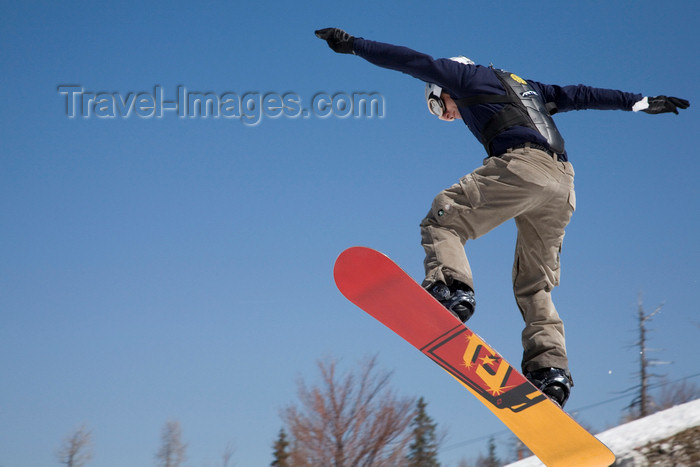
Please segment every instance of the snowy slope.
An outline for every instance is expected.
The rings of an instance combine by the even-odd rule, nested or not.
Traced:
[[[694,401],[674,407],[647,417],[624,424],[601,433],[596,436],[614,452],[617,458],[616,465],[637,465],[635,459],[640,455],[633,450],[648,443],[663,440],[692,427],[700,426],[700,399]],[[535,457],[531,457],[509,465],[509,467],[531,467],[544,465]]]

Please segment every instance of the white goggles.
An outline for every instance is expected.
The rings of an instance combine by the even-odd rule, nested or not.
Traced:
[[[445,109],[445,105],[443,100],[437,96],[431,95],[428,100],[428,106],[430,113],[438,117],[442,117]]]
[[[442,88],[436,84],[430,83],[426,83],[425,90],[425,97],[428,107],[430,113],[439,117],[443,115],[445,111],[445,103],[441,98]]]

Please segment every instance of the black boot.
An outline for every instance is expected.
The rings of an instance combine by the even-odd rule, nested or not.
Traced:
[[[573,386],[573,381],[570,374],[567,370],[556,368],[544,368],[529,372],[525,375],[528,380],[558,405],[563,408],[570,394],[571,387]]]
[[[438,282],[432,285],[428,290],[438,301],[463,322],[465,322],[473,315],[475,308],[475,298],[473,290],[465,284],[455,281],[452,286],[448,286],[442,282]]]

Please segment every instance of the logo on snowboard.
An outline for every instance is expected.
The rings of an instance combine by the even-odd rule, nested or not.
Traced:
[[[534,389],[532,385],[479,337],[464,326],[459,325],[421,350],[464,385],[472,389],[490,404],[500,409],[508,408],[514,412],[522,411],[546,399],[540,392]],[[459,369],[447,362],[461,361],[464,363]]]

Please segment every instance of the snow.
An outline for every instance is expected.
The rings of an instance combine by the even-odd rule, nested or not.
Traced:
[[[699,399],[654,414],[616,427],[599,434],[595,436],[606,445],[615,453],[618,465],[636,465],[635,459],[640,455],[634,450],[649,443],[663,440],[688,429],[700,425],[700,399]],[[531,467],[545,465],[534,456],[511,464],[507,467]]]

